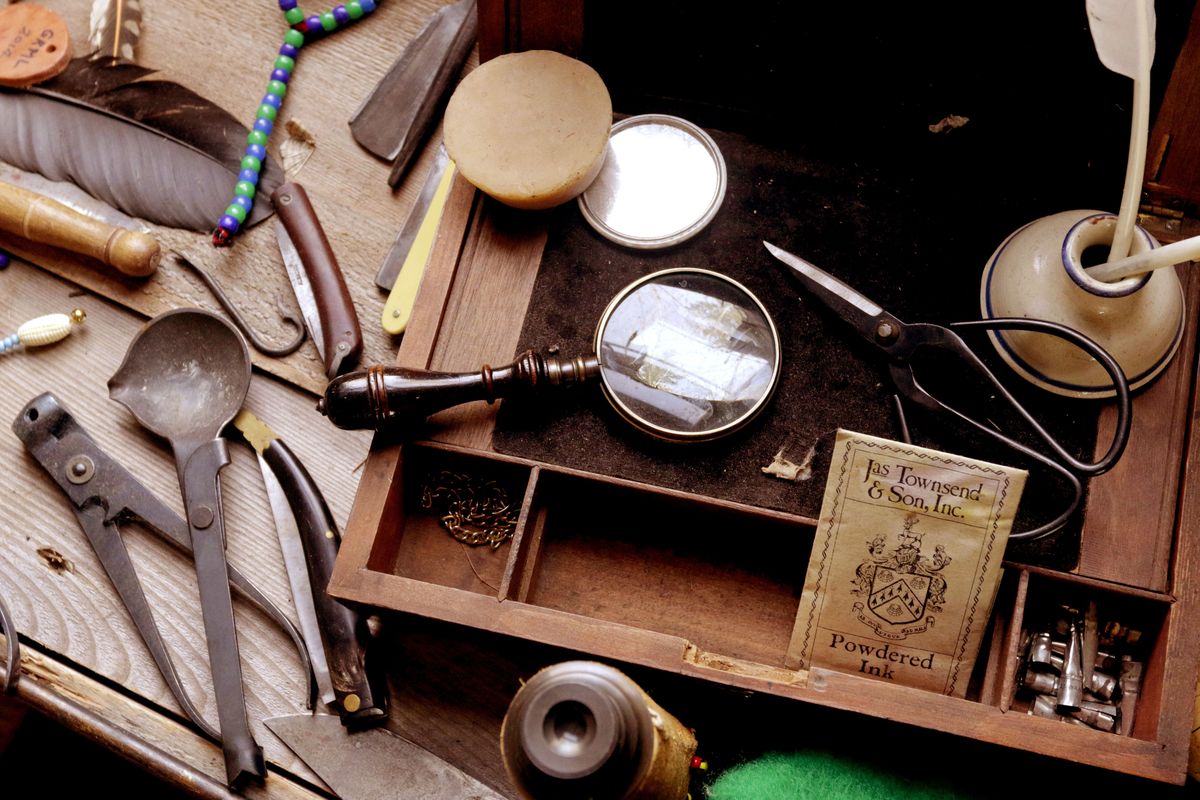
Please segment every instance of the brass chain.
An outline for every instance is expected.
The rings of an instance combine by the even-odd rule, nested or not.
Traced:
[[[489,545],[495,550],[515,534],[518,510],[512,508],[506,490],[495,481],[475,479],[465,474],[442,470],[425,482],[421,489],[420,507],[440,515],[440,524],[457,540],[471,546]]]

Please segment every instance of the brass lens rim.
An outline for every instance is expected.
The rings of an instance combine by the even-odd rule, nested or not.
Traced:
[[[619,415],[639,430],[661,440],[676,442],[706,442],[728,435],[740,429],[757,417],[770,401],[779,382],[782,364],[781,340],[773,318],[759,298],[743,284],[724,274],[703,268],[679,267],[654,272],[635,280],[615,295],[600,317],[593,342],[593,351],[599,359],[603,334],[614,311],[630,295],[642,286],[671,275],[693,275],[705,277],[725,284],[749,301],[747,305],[754,307],[762,317],[770,333],[774,354],[772,374],[766,389],[750,409],[737,418],[717,428],[699,431],[685,431],[666,427],[650,422],[629,407],[610,386],[603,363],[600,370],[601,388],[606,399]]]

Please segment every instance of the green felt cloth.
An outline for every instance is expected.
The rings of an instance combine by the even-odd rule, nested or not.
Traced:
[[[707,800],[809,800],[894,798],[935,798],[939,800],[960,797],[950,786],[934,777],[905,777],[896,771],[887,771],[870,763],[819,751],[803,751],[794,753],[773,753],[729,769],[720,775],[708,788]]]

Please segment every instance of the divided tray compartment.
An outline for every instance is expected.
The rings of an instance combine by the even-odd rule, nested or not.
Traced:
[[[1163,698],[1157,687],[1162,687],[1168,638],[1164,633],[1173,608],[1172,597],[1116,586],[1108,587],[1072,579],[1068,576],[1021,572],[1020,580],[1024,583],[1023,604],[1013,615],[1017,635],[1011,638],[1007,662],[1009,670],[1004,706],[1012,713],[1028,714],[1035,695],[1023,685],[1029,640],[1037,632],[1046,630],[1057,644],[1065,643],[1065,607],[1084,614],[1090,603],[1095,603],[1098,622],[1099,650],[1110,657],[1102,670],[1116,679],[1121,678],[1121,661],[1124,656],[1142,667],[1132,708],[1118,698],[1115,702],[1126,716],[1136,710],[1131,719],[1123,719],[1120,733],[1106,733],[1151,742],[1158,738]],[[1119,623],[1120,629],[1105,631],[1111,623]],[[1104,701],[1085,693],[1085,699],[1100,702]],[[1080,727],[1071,725],[1073,734]]]
[[[697,501],[668,492],[543,468],[539,472],[528,523],[522,534],[515,578],[509,586],[509,599],[549,609],[680,637],[704,652],[781,670],[798,607],[814,531],[801,518]]]
[[[405,447],[401,466],[399,502],[395,504],[392,529],[372,555],[372,568],[412,580],[497,597],[512,550],[512,537],[496,546],[467,544],[455,539],[442,518],[457,513],[460,518],[468,514],[463,506],[474,501],[505,499],[516,522],[531,484],[531,469],[526,465],[431,447]],[[459,520],[462,527],[476,529],[490,526],[468,518]],[[456,509],[447,495],[462,498]]]

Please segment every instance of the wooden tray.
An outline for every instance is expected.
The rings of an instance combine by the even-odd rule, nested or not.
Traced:
[[[1200,484],[1186,477],[1200,444],[1190,434],[1194,426],[1196,335],[1194,314],[1180,353],[1164,376],[1136,400],[1131,446],[1116,471],[1092,483],[1079,566],[1071,573],[1009,564],[967,699],[951,698],[827,670],[789,670],[784,660],[812,541],[813,519],[499,454],[490,447],[496,408],[479,403],[438,414],[420,440],[402,444],[377,436],[367,461],[329,590],[339,598],[569,648],[593,656],[655,667],[723,684],[900,721],[1164,781],[1185,779],[1200,626],[1196,531]],[[464,181],[456,180],[398,363],[404,366],[459,371],[512,360],[545,240],[539,221],[500,213]],[[1132,736],[1118,736],[1031,716],[1016,689],[1025,618],[1039,617],[1056,604],[1088,602],[1143,632],[1144,678]],[[468,548],[451,538],[419,503],[422,482],[442,469],[496,481],[521,508],[514,539],[498,548]],[[1199,284],[1187,274],[1188,304],[1195,303]]]

